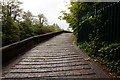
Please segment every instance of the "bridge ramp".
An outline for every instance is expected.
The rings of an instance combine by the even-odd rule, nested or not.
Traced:
[[[37,46],[30,50],[31,51],[26,52],[25,56],[24,56],[16,63],[12,66],[8,72],[4,77],[4,79],[15,79],[22,78],[20,79],[29,78],[108,78],[108,77],[97,64],[96,65],[93,61],[87,60],[85,59],[89,58],[86,54],[81,51],[77,46],[73,44],[73,39],[72,41],[73,35],[70,33],[65,33],[61,34],[52,38],[45,42],[41,43]]]

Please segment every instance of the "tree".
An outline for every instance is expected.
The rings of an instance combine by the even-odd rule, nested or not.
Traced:
[[[0,2],[0,28],[2,24],[2,33],[0,30],[0,35],[2,35],[2,46],[3,46],[16,42],[20,40],[22,40],[29,37],[36,35],[44,34],[45,33],[52,32],[56,29],[52,27],[47,24],[47,20],[45,16],[42,14],[40,14],[36,17],[38,18],[33,18],[35,17],[30,11],[24,12],[22,10],[20,7],[20,6],[22,3],[17,0],[9,0],[5,2]]]
[[[29,11],[25,12],[24,12],[22,16],[23,20],[23,21],[20,22],[20,25],[22,25],[24,31],[24,35],[22,35],[24,39],[25,38],[26,38],[34,35],[33,22],[33,16],[31,12]]]
[[[11,17],[14,21],[17,21],[17,17],[20,17],[20,13],[22,12],[22,8],[21,10],[20,6],[22,3],[17,0],[9,0],[5,2],[3,2],[2,7],[2,11],[3,17],[2,17],[4,21],[4,22],[8,20],[7,19],[10,15]]]
[[[21,3],[22,5],[22,3],[16,0],[12,1],[14,0],[10,0],[6,2],[3,3],[5,4],[1,4],[2,6],[2,14],[1,12],[2,16],[2,33],[3,37],[2,35],[3,41],[3,46],[7,44],[9,44],[20,40],[20,36],[19,38],[20,33],[19,28],[17,22],[18,22],[17,17],[19,17],[22,10],[23,9],[19,9],[21,8],[19,7]]]
[[[24,20],[25,21],[31,21],[31,23],[32,25],[33,15],[28,9],[28,11],[23,13],[22,17]]]
[[[53,25],[55,29],[55,31],[60,31],[62,29],[57,25],[59,24],[53,24]]]
[[[42,14],[40,14],[38,15],[39,21],[41,26],[46,25],[47,25],[47,21],[46,17]]]

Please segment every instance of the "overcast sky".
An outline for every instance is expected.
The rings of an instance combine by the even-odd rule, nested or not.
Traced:
[[[21,5],[21,9],[22,7],[24,11],[28,11],[28,10],[34,14],[32,15],[38,15],[40,13],[45,15],[48,20],[48,24],[50,25],[54,25],[52,24],[56,23],[63,29],[67,29],[69,25],[65,22],[67,21],[61,20],[58,19],[58,17],[62,14],[60,12],[63,10],[70,11],[67,9],[66,2],[64,1],[68,1],[69,3],[69,0],[18,0],[24,3]]]

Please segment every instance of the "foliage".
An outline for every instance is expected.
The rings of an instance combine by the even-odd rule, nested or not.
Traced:
[[[46,17],[42,14],[39,14],[38,16],[40,25],[47,25],[47,21]]]
[[[0,8],[1,9],[3,10],[0,13],[0,17],[2,14],[2,17],[0,21],[0,25],[2,25],[2,33],[1,31],[0,34],[2,34],[2,46],[8,45],[10,44],[24,39],[35,35],[38,35],[50,32],[52,32],[56,31],[61,30],[57,24],[55,25],[57,26],[52,25],[48,25],[47,22],[47,18],[43,15],[45,14],[39,14],[36,16],[33,15],[30,11],[24,12],[20,7],[20,6],[22,3],[20,1],[16,0],[9,0],[5,2],[0,2],[1,7]],[[2,20],[2,24],[1,23]]]
[[[111,72],[115,72],[120,74],[120,60],[118,56],[120,56],[119,51],[120,53],[120,43],[113,43],[109,45],[101,48],[99,51],[99,56],[102,62],[107,65],[110,69]]]
[[[79,44],[81,43],[77,44],[79,43],[76,44],[84,51],[88,53],[87,54],[93,58],[98,58],[96,59],[100,60],[101,63],[106,65],[110,70],[110,72],[114,72],[118,74],[119,76],[120,72],[120,58],[119,60],[120,53],[119,55],[120,49],[120,43],[113,43],[109,45],[108,45],[104,43],[102,43],[102,46],[104,46],[99,48],[97,53],[95,54],[93,54],[93,52],[94,44],[92,43],[93,44],[86,42],[83,43]]]
[[[4,41],[6,42],[6,44],[15,42],[20,40],[19,34],[20,35],[19,29],[17,24],[14,22],[13,21],[11,17],[8,17],[7,22],[7,23],[2,26],[3,28],[2,27],[3,31],[3,35],[4,33],[3,40]],[[8,34],[10,35],[7,35]]]
[[[57,25],[59,24],[53,24],[53,26],[55,29],[55,31],[61,31],[61,28]]]
[[[63,16],[60,16],[59,19],[61,19],[66,20],[69,24],[69,26],[73,29],[73,33],[76,37],[77,41],[77,45],[84,51],[88,53],[89,56],[96,58],[101,59],[102,63],[106,62],[106,66],[107,64],[110,70],[111,68],[111,72],[114,72],[119,73],[120,71],[120,67],[116,67],[120,65],[120,59],[118,59],[120,49],[119,47],[119,43],[113,43],[113,44],[109,42],[111,40],[106,39],[111,35],[107,32],[103,32],[106,30],[106,26],[111,23],[111,16],[107,17],[105,16],[108,14],[104,13],[105,10],[98,11],[96,10],[98,9],[100,9],[112,3],[93,3],[75,2],[71,2],[71,6],[67,9],[70,9],[70,13],[66,13],[65,11],[60,12],[63,13]],[[95,10],[97,11],[96,12],[94,12]]]

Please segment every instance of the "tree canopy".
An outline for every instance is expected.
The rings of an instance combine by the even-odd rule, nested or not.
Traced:
[[[0,23],[1,26],[0,27],[2,27],[2,32],[0,33],[2,36],[2,46],[3,46],[13,43],[17,41],[19,41],[32,36],[37,35],[38,35],[50,32],[58,31],[58,30],[59,26],[57,26],[58,28],[55,29],[55,27],[53,24],[52,26],[47,24],[47,19],[44,15],[44,14],[39,13],[37,16],[33,15],[30,11],[24,12],[26,11],[22,11],[24,10],[20,8],[20,5],[23,4],[23,3],[17,0],[9,0],[5,2],[0,2],[1,7],[0,8],[1,12],[0,13],[1,18]]]

